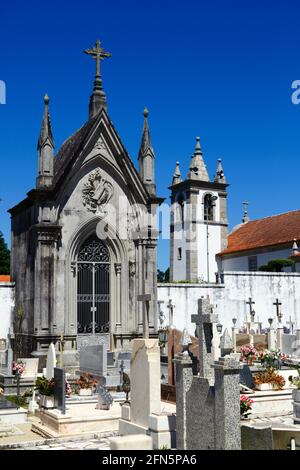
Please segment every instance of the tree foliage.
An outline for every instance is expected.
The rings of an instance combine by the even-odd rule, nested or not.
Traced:
[[[259,267],[259,271],[272,272],[282,272],[283,267],[293,267],[295,263],[294,262],[293,260],[287,259],[273,259],[275,260],[271,260],[265,265],[263,265]]]
[[[168,267],[167,270],[164,272],[158,269],[157,272],[157,282],[161,283],[168,282],[169,282],[169,273],[170,271]]]
[[[0,232],[0,275],[9,275],[10,273],[10,252],[7,247],[7,245],[4,239],[2,232]]]

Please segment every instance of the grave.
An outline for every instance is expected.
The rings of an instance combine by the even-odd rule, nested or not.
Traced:
[[[160,347],[157,339],[149,339],[149,329],[148,304],[151,299],[146,293],[137,298],[144,303],[143,331],[144,339],[134,339],[132,342],[132,348],[130,368],[131,388],[130,399],[130,403],[125,403],[122,407],[122,414],[119,424],[119,432],[121,436],[125,436],[137,434],[149,435],[153,440],[154,449],[158,449],[164,446],[171,448],[175,448],[175,432],[176,420],[174,412],[170,411],[171,409],[175,411],[173,405],[169,405],[169,409],[162,410],[161,403],[161,385],[160,380],[161,376],[160,365]]]
[[[107,348],[107,344],[99,344],[101,345],[88,346],[80,349],[80,369],[79,373],[87,372],[93,375],[99,382],[103,386],[109,389],[117,388],[120,384],[120,374],[117,367],[108,367],[107,360],[108,362]],[[112,354],[110,354],[109,357],[110,364],[114,363]]]
[[[186,350],[176,356],[175,360],[176,364],[176,448],[180,450],[239,450],[241,446],[240,423],[240,371],[239,354],[231,354],[214,361],[214,341],[213,337],[218,317],[213,312],[213,308],[208,299],[201,298],[198,302],[198,315],[192,315],[192,321],[198,326],[199,360],[200,371],[199,376],[193,376],[192,362]]]
[[[24,424],[27,420],[27,410],[21,407],[19,407],[15,404],[9,401],[2,395],[0,395],[0,419],[1,423],[6,424],[14,425],[15,424]]]

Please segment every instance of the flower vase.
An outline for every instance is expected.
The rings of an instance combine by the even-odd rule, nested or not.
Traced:
[[[91,396],[92,394],[92,389],[90,388],[80,388],[79,391],[79,396]]]
[[[53,409],[54,407],[54,396],[52,396],[40,395],[40,406],[43,408],[49,409]]]

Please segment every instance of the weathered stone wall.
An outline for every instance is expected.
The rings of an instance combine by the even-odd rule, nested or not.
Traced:
[[[186,284],[182,283],[158,284],[158,299],[165,302],[160,306],[166,317],[165,324],[169,323],[169,311],[167,304],[170,298],[175,306],[173,314],[173,327],[181,331],[186,327],[192,336],[195,332],[195,325],[191,323],[191,314],[197,312],[197,302],[200,297],[209,295],[212,303],[216,306],[215,311],[224,327],[231,331],[232,326],[232,318],[237,318],[237,327],[240,328],[249,313],[249,306],[246,302],[250,296],[255,303],[253,307],[256,313],[256,317],[261,321],[264,329],[269,326],[268,317],[276,317],[276,309],[273,303],[278,298],[282,304],[283,324],[287,322],[291,316],[293,322],[300,328],[300,275],[296,273],[226,272],[224,276],[224,284]]]

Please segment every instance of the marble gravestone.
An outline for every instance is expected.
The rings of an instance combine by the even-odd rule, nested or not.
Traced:
[[[49,380],[53,378],[54,376],[54,369],[56,366],[57,361],[56,359],[56,355],[55,348],[53,343],[51,343],[49,347],[47,355],[46,370],[46,378]]]
[[[86,372],[91,374],[97,377],[103,377],[107,375],[107,348],[106,344],[102,344],[98,345],[89,346],[85,347],[80,350],[80,372]]]
[[[61,411],[63,415],[66,411],[65,397],[66,395],[66,385],[65,370],[60,368],[55,367],[54,370],[54,407]]]
[[[21,379],[29,379],[34,380],[36,377],[38,373],[38,369],[39,359],[37,358],[18,358],[17,362],[23,362],[25,365],[25,369],[22,375]]]

